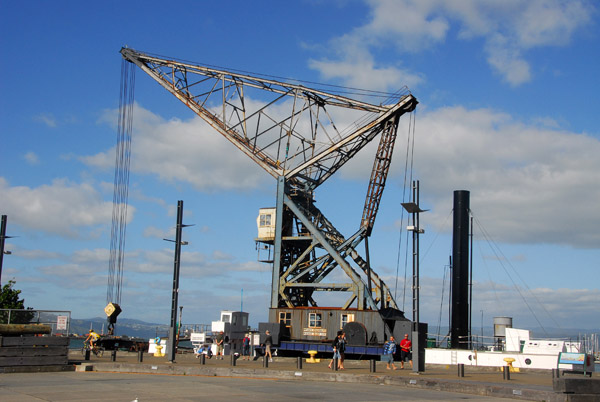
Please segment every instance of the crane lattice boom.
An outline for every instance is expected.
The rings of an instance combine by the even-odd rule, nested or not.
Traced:
[[[345,97],[340,88],[330,87],[328,91],[308,87],[297,83],[209,67],[150,55],[124,47],[121,51],[123,58],[138,66],[277,180],[278,184],[274,238],[260,241],[274,248],[271,308],[307,306],[317,306],[312,293],[316,291],[345,291],[353,293],[342,308],[348,308],[356,300],[358,309],[398,308],[390,292],[381,278],[371,271],[367,260],[362,258],[355,248],[371,233],[391,163],[399,120],[402,115],[413,111],[418,102],[407,89],[386,97],[383,102],[376,104],[365,101],[368,97],[383,94],[363,91],[353,93],[362,100]],[[371,175],[360,226],[356,233],[346,239],[314,204],[314,191],[379,135],[380,139]],[[324,279],[335,267],[341,267],[352,283],[323,283]]]

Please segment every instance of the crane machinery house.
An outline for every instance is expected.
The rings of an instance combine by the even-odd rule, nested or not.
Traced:
[[[275,220],[276,208],[259,208],[259,216],[257,217],[258,235],[258,239],[265,240],[274,239],[275,235]]]

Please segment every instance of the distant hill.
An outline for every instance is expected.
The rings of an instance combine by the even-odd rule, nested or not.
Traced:
[[[149,323],[134,319],[121,318],[117,320],[115,327],[115,335],[123,336],[124,335],[137,338],[149,339],[158,336],[164,337],[168,335],[169,326],[163,324]],[[103,327],[106,334],[107,330],[107,323],[106,318],[98,317],[86,319],[72,319],[71,322],[70,332],[73,334],[83,335],[88,333],[91,327],[100,334]]]

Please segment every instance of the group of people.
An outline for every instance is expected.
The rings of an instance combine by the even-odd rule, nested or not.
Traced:
[[[223,331],[220,331],[217,335],[215,339],[216,349],[216,359],[223,360],[224,352],[224,345],[228,340]],[[242,359],[246,360],[250,360],[251,353],[250,352],[251,341],[250,338],[250,334],[246,333],[242,341]],[[198,358],[202,354],[206,354],[209,359],[213,356],[212,349],[210,346],[205,347],[203,346],[197,349],[196,353]],[[265,342],[266,346],[266,355],[267,353],[272,362],[272,358],[270,348],[272,344],[272,339],[269,331],[266,331],[266,337]]]
[[[330,370],[335,363],[337,358],[337,366],[338,370],[344,370],[344,362],[346,346],[346,337],[344,332],[341,330],[337,332],[337,335],[332,344],[333,352],[333,357],[329,365]]]
[[[396,370],[397,368],[394,362],[394,356],[396,352],[397,346],[394,336],[391,336],[389,340],[384,344],[384,350],[383,355],[381,360],[387,362],[387,370]],[[412,369],[413,365],[411,352],[412,343],[407,334],[405,334],[399,345],[400,349],[400,359],[401,369],[404,369],[404,363],[408,358],[408,360]]]
[[[395,339],[392,335],[384,345],[384,351],[381,360],[386,362],[388,370],[396,370],[397,368],[394,362],[394,358],[398,345],[400,349],[400,368],[404,369],[404,364],[408,359],[411,369],[413,365],[411,352],[412,343],[407,333],[397,346]],[[346,334],[340,329],[332,343],[333,355],[332,359],[328,367],[331,369],[334,364],[337,364],[337,370],[344,370],[344,363],[346,347]],[[273,344],[273,340],[269,330],[266,330],[264,342],[260,345],[264,347],[265,358],[270,362],[273,362],[271,348]],[[216,358],[222,360],[224,353],[224,344],[226,340],[222,331],[216,336]],[[244,360],[250,360],[250,349],[251,343],[249,334],[245,334],[242,343],[242,355]],[[209,359],[212,354],[208,347]],[[203,349],[199,349],[198,354],[203,353]]]

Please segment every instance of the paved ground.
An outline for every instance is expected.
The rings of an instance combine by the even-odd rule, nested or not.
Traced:
[[[118,352],[114,363],[109,352],[100,358],[93,356],[86,362],[79,351],[72,351],[69,357],[79,372],[30,373],[0,373],[0,401],[71,401],[75,400],[98,401],[137,401],[246,400],[330,400],[369,401],[403,400],[418,401],[449,401],[464,400],[499,401],[511,398],[522,400],[553,400],[552,373],[547,371],[511,373],[510,381],[504,380],[502,372],[495,369],[465,367],[465,376],[459,379],[456,367],[428,366],[425,372],[415,375],[409,367],[402,370],[385,370],[385,363],[377,362],[376,373],[371,372],[369,361],[347,361],[345,370],[336,372],[328,369],[328,359],[316,364],[308,364],[304,359],[302,369],[297,369],[297,359],[276,357],[269,367],[263,367],[262,359],[246,361],[238,359],[234,368],[228,355],[222,360],[209,359],[204,366],[191,354],[176,355],[176,363],[169,363],[165,357],[157,357],[145,354],[142,362],[138,362],[138,354]]]
[[[261,379],[230,377],[221,377],[85,372],[63,372],[59,373],[17,373],[0,375],[0,399],[4,402],[53,401],[122,401],[127,402],[136,400],[140,402],[167,401],[297,401],[304,400],[337,401],[457,401],[461,400],[499,402],[507,399],[475,396],[457,393],[366,384],[311,382],[302,382],[274,379]]]
[[[502,385],[519,386],[517,385],[552,390],[552,372],[547,370],[541,370],[512,373],[510,381],[504,381],[502,372],[495,368],[475,368],[465,367],[465,377],[459,378],[456,366],[427,366],[425,372],[415,376],[407,363],[404,370],[386,370],[385,363],[376,362],[376,374],[409,379],[440,379],[473,382],[492,383]],[[310,364],[303,361],[303,371],[314,373],[370,375],[370,362],[365,360],[361,361],[350,360],[345,363],[345,370],[335,372],[327,368],[330,360],[323,359],[319,364]],[[278,372],[282,370],[291,371],[297,371],[297,359],[276,357],[274,363],[269,363],[269,367],[263,370]],[[192,354],[176,355],[174,366],[187,367],[201,367],[199,359],[194,358]],[[236,360],[236,369],[263,369],[262,357],[258,360]],[[223,360],[206,359],[206,368],[231,368],[230,356],[225,356]],[[124,363],[139,364],[137,354],[133,353],[118,352],[115,363]],[[154,357],[153,355],[143,354],[143,365],[171,365],[165,357]],[[89,362],[94,364],[98,367],[102,364],[111,362],[110,354],[106,353],[101,359],[92,355]],[[71,352],[70,359],[75,362],[85,363],[80,353]]]

